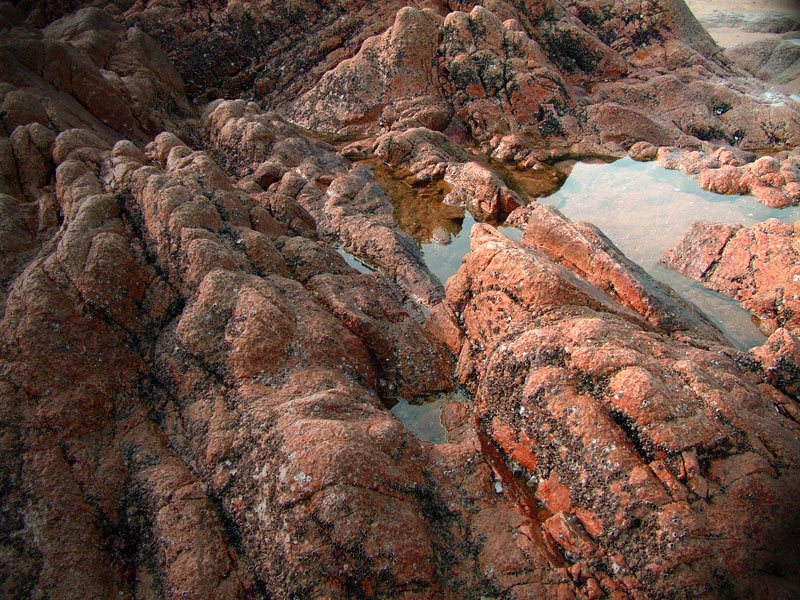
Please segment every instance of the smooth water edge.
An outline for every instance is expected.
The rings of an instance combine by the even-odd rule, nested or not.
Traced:
[[[694,221],[703,220],[751,225],[773,217],[791,223],[800,219],[800,208],[774,209],[765,206],[748,196],[725,196],[704,191],[690,175],[665,169],[656,163],[640,163],[628,158],[611,163],[577,163],[561,189],[538,201],[553,205],[573,221],[586,221],[595,224],[632,261],[639,264],[653,277],[669,286],[682,297],[698,306],[723,332],[735,347],[744,350],[763,344],[766,338],[756,326],[750,313],[733,300],[657,263],[665,251],[674,247],[684,236]],[[420,242],[420,248],[428,268],[444,283],[457,272],[470,248],[470,232],[477,219],[465,209],[459,228],[457,219],[450,228],[449,243]],[[445,443],[446,434],[441,424],[441,405],[449,396],[440,394],[421,404],[400,400],[392,411],[416,437],[436,443]],[[524,231],[510,227],[497,227],[505,236],[518,242]],[[368,267],[344,251],[340,251],[348,262],[360,270]]]
[[[443,284],[459,270],[465,256],[470,250],[470,235],[472,227],[477,221],[471,213],[465,210],[465,214],[459,231],[450,237],[450,242],[446,244],[435,242],[421,243],[421,250],[424,260],[430,271],[436,275]],[[500,226],[496,228],[507,237],[515,241],[521,241],[524,232],[516,228]]]
[[[426,397],[415,398],[410,401],[402,398],[391,408],[391,412],[403,423],[405,427],[421,440],[432,442],[438,444],[447,443],[447,432],[441,421],[441,412],[444,402],[452,402],[465,403],[469,400],[462,392],[456,389],[448,393],[441,393]]]
[[[539,202],[553,205],[571,220],[590,222],[602,230],[627,257],[641,266],[654,278],[670,286],[685,299],[694,303],[719,326],[735,347],[745,350],[764,343],[765,337],[753,322],[752,315],[735,300],[708,289],[700,284],[658,264],[665,251],[677,245],[695,221],[738,223],[746,227],[773,218],[792,223],[800,219],[800,206],[781,209],[769,208],[749,196],[726,196],[703,190],[694,178],[681,172],[668,170],[653,162],[643,163],[626,158],[609,164],[592,164],[578,163],[560,190]]]
[[[370,274],[374,272],[374,269],[359,259],[342,248],[335,248],[344,259],[347,264],[358,271],[365,274]]]

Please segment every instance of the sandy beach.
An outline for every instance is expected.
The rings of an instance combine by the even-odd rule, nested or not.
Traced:
[[[800,2],[793,0],[686,0],[687,4],[718,45],[727,50],[758,42],[773,41],[777,43],[789,37],[794,37],[800,27]],[[800,74],[800,70],[793,66],[778,79],[770,79],[771,86],[789,94],[800,95]],[[762,50],[749,64],[763,64],[770,59],[770,51],[764,54]],[[786,52],[788,41],[780,45],[783,50],[777,51],[778,45],[774,46],[772,51],[779,55]],[[789,55],[796,55],[797,51],[789,45]],[[775,76],[760,74],[762,78]],[[783,62],[787,68],[789,63]]]
[[[782,13],[800,18],[800,2],[793,0],[686,0],[686,3],[698,19],[702,22],[728,15],[736,14],[741,15],[761,16],[771,13]],[[768,39],[779,39],[781,34],[756,31],[747,31],[739,27],[707,26],[707,30],[718,44],[725,49],[741,44]]]

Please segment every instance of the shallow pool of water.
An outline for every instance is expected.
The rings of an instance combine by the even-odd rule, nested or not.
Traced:
[[[337,248],[337,250],[344,259],[347,264],[355,269],[360,272],[366,274],[371,274],[374,270],[374,269],[356,257],[345,250],[341,248]]]
[[[751,315],[736,302],[658,264],[659,258],[680,241],[694,221],[703,220],[751,225],[773,217],[789,222],[800,220],[800,208],[771,209],[746,196],[723,196],[702,190],[693,178],[677,171],[669,171],[654,163],[640,163],[627,158],[611,163],[577,163],[559,191],[538,201],[554,205],[573,221],[588,221],[599,227],[630,259],[639,264],[653,277],[665,283],[702,310],[717,324],[736,347],[743,350],[762,344],[766,340],[751,319]],[[469,236],[476,219],[466,210],[461,218],[448,211],[448,215],[436,214],[435,206],[433,211],[408,211],[402,226],[409,231],[415,231],[425,261],[430,270],[444,283],[456,273],[469,249]],[[447,394],[409,401],[402,398],[391,410],[419,439],[440,443],[446,442],[445,431],[441,424],[441,406],[448,398]],[[427,240],[433,222],[448,233],[436,242]],[[514,228],[500,227],[500,232],[518,242],[524,233]],[[360,270],[367,269],[364,264],[343,251],[346,261]],[[413,221],[415,214],[426,224],[415,229]]]
[[[735,301],[705,288],[701,285],[657,264],[663,253],[678,243],[694,221],[703,220],[750,225],[774,217],[790,223],[800,219],[800,208],[774,209],[765,206],[748,196],[726,196],[704,191],[693,178],[680,172],[667,170],[654,163],[642,163],[626,158],[609,164],[577,164],[560,190],[538,201],[554,205],[571,220],[591,222],[598,227],[632,260],[640,265],[652,276],[670,286],[685,298],[696,304],[721,327],[730,340],[740,349],[746,349],[763,343],[765,338],[754,324],[750,314]]]
[[[426,264],[431,271],[444,283],[457,272],[461,265],[464,257],[470,251],[470,231],[477,220],[467,210],[456,232],[451,234],[449,243],[445,244],[436,242],[422,243],[421,250]],[[502,226],[497,229],[511,239],[518,241],[522,238],[523,232],[515,228]]]
[[[445,204],[441,201],[453,188],[443,180],[425,183],[417,181],[407,170],[391,168],[378,158],[373,157],[360,162],[371,167],[376,179],[383,187],[390,197],[394,208],[394,215],[403,230],[419,243],[428,242],[434,239],[446,239],[452,234],[457,232],[463,212],[462,208]]]
[[[468,402],[467,398],[459,391],[455,390],[449,393],[439,394],[428,397],[409,400],[401,399],[391,408],[393,414],[404,423],[405,427],[420,439],[433,442],[438,444],[447,442],[446,430],[441,422],[441,415],[442,405],[446,402]]]

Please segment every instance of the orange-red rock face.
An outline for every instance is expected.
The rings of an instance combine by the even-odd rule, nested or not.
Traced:
[[[719,60],[710,40],[679,1],[367,2],[356,0],[321,2],[38,2],[0,3],[0,596],[11,598],[611,598],[795,596],[798,474],[797,343],[785,294],[779,330],[750,357],[728,348],[708,320],[629,262],[599,231],[531,206],[491,160],[544,170],[547,158],[592,153],[619,155],[638,142],[642,157],[668,156],[655,146],[681,146],[680,160],[713,157],[716,177],[775,199],[794,201],[795,156],[754,161],[742,150],[711,147],[725,141],[747,148],[796,146],[800,136],[797,106],[758,98],[758,84]],[[512,211],[528,230],[522,243],[509,242],[486,225],[475,228],[472,251],[446,290],[424,263],[417,242],[400,226],[386,172],[412,190],[437,185],[445,202],[499,222]],[[419,441],[387,409],[395,400],[450,390],[458,380],[475,397],[443,405],[446,444]],[[786,231],[771,224],[729,233],[725,248],[749,231],[771,249],[774,274],[764,262],[748,291],[762,299],[789,259]],[[377,268],[367,275],[347,266],[339,247]]]
[[[507,240],[487,226],[475,226],[472,235],[472,250],[458,274],[447,283],[447,300],[464,332],[457,367],[458,379],[474,392],[477,414],[488,435],[516,466],[518,476],[550,511],[542,526],[571,562],[598,565],[629,593],[688,598],[725,587],[740,596],[753,597],[767,589],[772,596],[789,597],[798,582],[766,574],[766,564],[787,574],[798,524],[791,498],[800,484],[796,462],[800,448],[798,422],[782,408],[796,403],[738,365],[736,353],[707,340],[674,337],[648,328],[642,318],[532,247],[536,229],[521,244]],[[762,535],[772,535],[776,545],[764,551]],[[770,506],[769,510],[755,512],[755,506]]]
[[[714,224],[706,222],[695,222],[677,247],[667,252],[661,260],[664,264],[712,288],[738,300],[759,319],[760,326],[768,336],[779,327],[784,327],[793,332],[798,332],[800,325],[800,249],[797,239],[799,226],[771,220],[746,228],[736,225]]]
[[[666,252],[660,262],[705,285],[737,300],[751,313],[761,329],[769,338],[764,345],[750,351],[754,357],[760,363],[765,379],[796,398],[799,391],[800,361],[797,336],[800,331],[800,265],[797,260],[800,252],[796,239],[798,226],[770,219],[765,222],[746,228],[736,225],[695,222],[676,247]]]

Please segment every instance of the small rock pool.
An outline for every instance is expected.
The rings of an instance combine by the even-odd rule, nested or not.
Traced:
[[[644,163],[625,158],[611,163],[581,162],[576,164],[560,189],[537,201],[553,205],[571,220],[590,222],[600,228],[626,256],[643,267],[654,278],[670,286],[684,298],[694,303],[719,326],[735,347],[745,350],[764,343],[765,338],[751,319],[751,315],[736,302],[658,264],[663,253],[677,244],[694,221],[703,220],[751,225],[773,217],[792,223],[800,219],[800,207],[772,210],[748,196],[725,196],[704,191],[692,177],[678,171],[670,171],[653,162]],[[427,266],[443,283],[458,270],[469,247],[469,234],[476,219],[467,210],[461,219],[447,213],[441,224],[426,223],[426,236],[416,236]],[[438,443],[447,441],[440,420],[441,404],[447,400],[464,401],[462,394],[455,392],[408,401],[402,398],[391,410],[418,438]],[[509,239],[520,240],[524,232],[510,227],[498,227]],[[363,271],[365,266],[343,251],[347,262]],[[404,227],[413,235],[415,230],[402,221]],[[430,236],[432,228],[438,229],[439,235]]]
[[[768,208],[749,196],[726,196],[704,191],[693,178],[681,172],[668,170],[653,162],[642,163],[627,158],[606,164],[577,163],[561,188],[553,194],[538,201],[553,205],[571,220],[591,222],[602,230],[627,257],[641,266],[654,278],[670,286],[684,298],[694,303],[718,325],[735,347],[745,350],[764,343],[765,338],[751,319],[751,314],[733,300],[656,263],[666,251],[675,246],[683,237],[693,222],[701,220],[740,224],[747,226],[773,218],[792,223],[800,219],[800,207],[780,209]]]
[[[612,163],[577,163],[561,188],[551,195],[537,200],[556,207],[571,220],[590,222],[598,227],[633,261],[637,263],[656,279],[670,286],[684,298],[694,303],[719,326],[736,348],[745,350],[764,343],[765,338],[754,323],[749,312],[733,300],[658,264],[661,255],[680,241],[693,222],[700,220],[741,224],[747,226],[772,218],[794,223],[800,218],[800,207],[777,209],[766,207],[749,196],[715,194],[702,189],[692,177],[678,171],[668,170],[653,162],[644,163],[625,158]],[[460,230],[448,227],[450,243],[422,241],[420,245],[426,264],[444,282],[459,269],[464,255],[469,251],[469,234],[475,219],[466,211]],[[500,231],[510,239],[520,240],[522,231],[509,227],[499,227]]]
[[[470,234],[472,227],[476,222],[475,218],[466,210],[459,230],[456,234],[451,235],[449,243],[445,244],[438,242],[424,242],[420,244],[424,260],[429,269],[444,283],[457,272],[462,263],[462,259],[470,251]],[[513,227],[501,227],[496,228],[507,237],[516,241],[521,240],[524,232]]]
[[[447,442],[446,431],[441,421],[441,415],[442,407],[445,402],[456,402],[463,403],[469,401],[464,392],[453,390],[452,392],[414,399],[400,399],[391,409],[392,413],[404,424],[407,429],[413,433],[420,439],[440,444]]]

